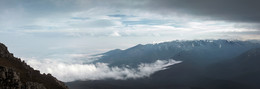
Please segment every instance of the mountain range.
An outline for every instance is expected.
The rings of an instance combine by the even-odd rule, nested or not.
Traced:
[[[97,80],[82,80],[71,82],[65,83],[72,89],[260,89],[260,68],[260,44],[256,42],[234,40],[236,41],[224,40],[192,40],[188,41],[175,41],[153,44],[148,44],[144,45],[140,44],[130,48],[124,50],[118,49],[112,50],[107,52],[100,55],[103,55],[100,59],[94,62],[102,62],[107,63],[111,66],[129,66],[135,68],[141,63],[149,63],[153,62],[157,60],[166,60],[170,59],[177,60],[182,62],[176,65],[172,65],[167,67],[167,69],[156,72],[148,77],[141,78],[135,79],[117,80],[113,79]]]
[[[168,66],[164,69],[156,72],[147,77],[122,79],[113,79],[113,78],[98,80],[80,80],[66,83],[66,85],[62,82],[58,80],[50,74],[41,74],[40,71],[34,69],[28,65],[22,60],[13,56],[13,54],[9,52],[7,48],[4,44],[0,43],[0,89],[76,89],[260,89],[260,68],[260,44],[255,41],[241,41],[237,40],[233,41],[229,40],[190,40],[186,41],[175,41],[152,44],[146,44],[144,45],[140,44],[124,50],[118,49],[113,50],[97,55],[103,55],[93,63],[107,63],[111,67],[115,66],[120,67],[138,68],[139,65],[143,63],[152,63],[158,60],[168,60],[170,59],[182,62],[177,64]]]

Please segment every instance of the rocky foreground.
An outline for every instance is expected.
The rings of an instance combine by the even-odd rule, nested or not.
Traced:
[[[20,59],[13,56],[13,54],[9,52],[7,48],[4,44],[0,43],[0,89],[68,89],[68,87],[62,82],[58,80],[50,74],[41,74],[40,71],[36,70],[35,70]]]

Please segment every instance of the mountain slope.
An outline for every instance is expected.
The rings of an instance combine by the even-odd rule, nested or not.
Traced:
[[[260,64],[260,48],[256,48],[248,51],[233,59],[226,61],[218,63],[209,67],[208,68],[208,75],[212,75],[210,76],[213,77],[220,79],[227,79],[235,81],[259,88],[260,86],[258,83],[260,82]]]
[[[206,60],[200,60],[203,62],[216,62],[227,59],[233,58],[250,49],[260,47],[259,43],[254,43],[247,41],[239,41],[217,40],[194,40],[192,41],[176,41],[160,43],[156,44],[138,45],[135,46],[125,50],[113,50],[106,53],[102,54],[103,56],[96,62],[103,62],[108,63],[112,66],[127,65],[131,65],[135,66],[136,64],[145,62],[146,63],[153,62],[159,59],[162,60],[174,59],[175,60],[184,60],[193,59],[190,57],[198,57],[195,59],[208,59]],[[185,56],[180,56],[180,55],[184,55]],[[184,57],[186,58],[181,58]]]
[[[171,58],[177,60],[181,60],[182,62],[181,64],[169,66],[166,70],[159,71],[153,74],[149,77],[137,79],[119,80],[115,80],[111,79],[107,80],[83,81],[79,81],[67,83],[69,87],[76,89],[83,89],[86,87],[97,89],[108,89],[106,88],[115,89],[180,89],[259,89],[260,87],[258,85],[260,78],[258,74],[260,74],[259,68],[260,44],[256,43],[252,43],[247,41],[238,41],[216,40],[210,41],[204,40],[199,41],[187,41],[169,42],[157,44],[140,45],[124,50],[117,50],[108,52],[109,54],[104,53],[104,55],[100,62],[104,62],[111,63],[111,66],[129,64],[133,64],[138,63],[147,62],[159,59],[167,59]],[[74,88],[75,86],[83,86],[81,87]],[[148,58],[152,58],[151,60]],[[127,59],[120,59],[125,58]]]
[[[26,84],[37,84],[42,85],[48,89],[68,89],[66,85],[49,74],[39,74],[41,73],[37,70],[35,70],[28,65],[23,61],[21,61],[21,59],[14,57],[13,54],[9,53],[9,52],[4,44],[0,43],[0,67],[1,65],[3,69],[14,71],[11,73],[17,73],[19,78],[19,80],[23,86],[26,86]],[[31,89],[41,89],[43,88],[39,88],[35,87]],[[16,88],[19,89],[21,88]],[[28,89],[30,88],[25,88]],[[22,87],[21,89],[23,89]]]

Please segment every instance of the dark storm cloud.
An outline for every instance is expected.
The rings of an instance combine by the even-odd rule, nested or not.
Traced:
[[[213,20],[228,21],[232,24],[238,24],[234,26],[237,28],[256,29],[260,30],[260,13],[258,10],[260,7],[260,1],[254,0],[108,0],[110,1],[104,0],[0,0],[0,26],[4,29],[13,29],[10,27],[22,27],[34,29],[42,29],[41,27],[47,27],[51,25],[55,25],[56,27],[69,26],[74,28],[81,27],[90,27],[84,24],[90,24],[91,26],[95,26],[102,27],[103,25],[106,27],[112,27],[116,25],[126,25],[124,26],[133,25],[159,25],[168,23],[172,24],[172,22],[180,24],[184,27],[187,25],[186,23],[194,21],[202,22],[203,21],[215,21]],[[111,21],[117,22],[119,24],[110,24]],[[173,21],[168,22],[164,19],[166,18]],[[26,27],[29,25],[35,25],[34,27]],[[90,23],[81,23],[87,21]],[[36,25],[44,25],[42,26],[38,26],[39,28]],[[55,24],[57,23],[64,23],[62,24]],[[173,27],[179,27],[178,25]]]
[[[249,22],[260,23],[260,10],[259,12],[260,6],[260,0],[151,0],[149,3],[149,8],[154,11],[158,11],[165,14],[173,12],[179,12],[194,15],[198,16],[202,16],[206,17],[210,19],[214,19],[230,21],[239,22]]]
[[[205,17],[211,19],[217,19],[237,22],[253,22],[260,23],[260,0],[109,0],[109,2],[105,0],[97,0],[99,1],[93,0],[21,0],[2,0],[0,4],[2,9],[7,8],[19,7],[24,8],[25,11],[31,13],[35,15],[47,15],[54,12],[56,13],[64,13],[85,10],[91,8],[99,7],[103,7],[107,8],[108,7],[121,10],[126,9],[134,9],[142,11],[143,10],[148,10],[152,12],[158,12],[164,15],[171,15],[171,13],[175,13],[186,14]]]

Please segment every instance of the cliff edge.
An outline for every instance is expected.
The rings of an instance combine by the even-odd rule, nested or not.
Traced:
[[[13,54],[9,52],[7,47],[4,44],[0,43],[0,89],[68,89],[68,87],[62,82],[58,80],[50,74],[41,74],[40,71],[36,70],[35,70],[20,59],[13,56]]]

